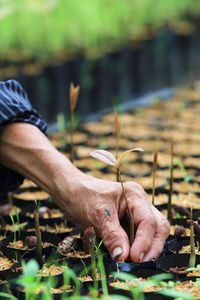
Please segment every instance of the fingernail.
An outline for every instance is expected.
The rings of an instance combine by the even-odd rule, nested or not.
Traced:
[[[144,257],[144,253],[141,253],[139,259],[140,264],[141,263]]]
[[[114,249],[112,253],[112,258],[116,260],[117,260],[122,253],[122,248],[120,247],[118,247]]]

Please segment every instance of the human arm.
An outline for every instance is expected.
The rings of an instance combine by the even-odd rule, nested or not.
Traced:
[[[169,224],[165,218],[151,205],[142,187],[134,183],[126,183],[125,188],[129,201],[129,205],[132,211],[137,228],[136,237],[135,241],[130,249],[128,238],[125,228],[127,227],[126,221],[128,218],[124,199],[120,184],[115,182],[102,180],[86,175],[80,171],[62,154],[52,145],[44,134],[35,125],[24,123],[13,123],[7,125],[1,130],[0,137],[0,163],[13,170],[34,181],[51,195],[56,203],[63,209],[70,220],[83,229],[89,226],[93,226],[98,235],[102,237],[105,245],[112,256],[115,257],[119,254],[119,248],[123,249],[119,260],[127,259],[130,253],[131,259],[135,261],[146,260],[159,256],[162,250],[164,242],[169,233]],[[106,210],[110,211],[110,215],[107,214]],[[115,248],[118,251],[113,254]],[[119,225],[121,220],[123,226]],[[140,256],[144,253],[143,258]]]

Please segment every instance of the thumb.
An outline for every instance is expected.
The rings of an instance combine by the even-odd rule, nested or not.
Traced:
[[[130,248],[129,240],[127,235],[123,228],[122,228],[120,224],[117,215],[115,219],[112,218],[112,221],[110,220],[103,224],[102,232],[101,237],[102,235],[103,242],[110,254],[113,259],[121,261],[128,259]]]

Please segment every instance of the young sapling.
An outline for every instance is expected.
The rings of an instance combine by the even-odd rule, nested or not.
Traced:
[[[193,222],[194,224],[192,213],[192,207],[190,212],[191,214],[190,232],[190,244],[191,250],[189,262],[189,266],[190,268],[194,268],[195,267],[196,259],[195,247],[194,236],[194,227]]]
[[[153,184],[152,199],[152,203],[154,206],[155,202],[155,184],[156,170],[157,164],[158,150],[155,150],[154,153],[153,168]]]
[[[119,180],[121,184],[122,189],[124,198],[125,200],[128,213],[130,222],[130,238],[129,236],[130,242],[130,244],[131,246],[134,240],[134,223],[133,216],[130,209],[126,195],[120,171],[120,166],[123,160],[126,156],[128,154],[133,151],[145,151],[141,148],[137,147],[126,151],[121,154],[116,160],[116,158],[113,154],[108,151],[104,150],[95,150],[90,152],[90,155],[95,158],[103,162],[116,168],[118,174]]]
[[[39,221],[39,206],[37,202],[37,200],[35,200],[35,204],[36,208],[34,213],[35,223],[35,228],[37,240],[36,253],[36,259],[40,266],[41,268],[43,265],[42,248],[42,241],[40,228]]]
[[[79,95],[80,86],[79,85],[76,87],[72,84],[74,83],[70,83],[70,92],[69,96],[70,100],[70,134],[71,152],[71,160],[73,163],[74,159],[74,112],[76,107],[78,95]]]
[[[171,157],[170,174],[170,185],[168,201],[168,219],[169,221],[172,217],[172,202],[173,186],[173,180],[174,182],[173,175],[174,169],[173,158],[174,154],[173,147],[173,141],[172,137],[170,142],[171,146],[171,151],[170,153]]]

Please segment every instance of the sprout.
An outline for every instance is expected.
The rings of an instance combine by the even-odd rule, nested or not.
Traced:
[[[69,95],[70,101],[70,133],[71,151],[71,160],[73,163],[74,159],[74,111],[76,107],[78,97],[80,88],[80,86],[74,87],[73,83],[70,83],[70,91]]]
[[[93,157],[107,164],[108,165],[113,166],[117,170],[119,181],[120,181],[123,193],[126,203],[126,205],[130,221],[130,244],[131,246],[134,240],[134,222],[133,217],[131,211],[129,207],[128,201],[126,195],[126,194],[121,176],[120,170],[120,166],[125,157],[131,152],[133,151],[137,151],[139,152],[144,151],[142,148],[138,147],[137,148],[133,148],[124,152],[117,158],[111,153],[105,150],[95,150],[90,152],[89,154]]]
[[[119,140],[120,128],[120,124],[118,115],[116,111],[114,111],[114,118],[115,130],[116,146],[116,158],[118,157],[119,147]]]
[[[154,206],[155,198],[155,184],[156,170],[157,164],[158,150],[155,150],[154,153],[153,168],[153,184],[152,199],[152,203]]]
[[[36,208],[34,213],[35,223],[35,229],[37,240],[36,255],[36,259],[40,266],[41,268],[43,265],[42,248],[42,241],[40,228],[39,221],[39,207],[37,202],[35,199],[35,204]]]
[[[171,145],[171,158],[170,175],[170,186],[168,202],[168,219],[169,221],[172,217],[172,202],[173,186],[173,182],[174,180],[173,175],[174,169],[173,158],[174,154],[173,147],[173,139],[172,137],[170,141]]]
[[[192,215],[192,207],[191,210],[191,216],[190,231],[190,244],[191,250],[189,262],[189,266],[190,268],[195,267],[196,259],[195,247],[194,236],[194,228],[193,223],[194,223]]]
[[[119,140],[120,128],[120,124],[118,115],[116,111],[114,111],[114,117],[115,131],[116,147],[116,158],[118,158],[119,148]],[[119,182],[119,180],[118,171],[116,174],[117,181]]]

